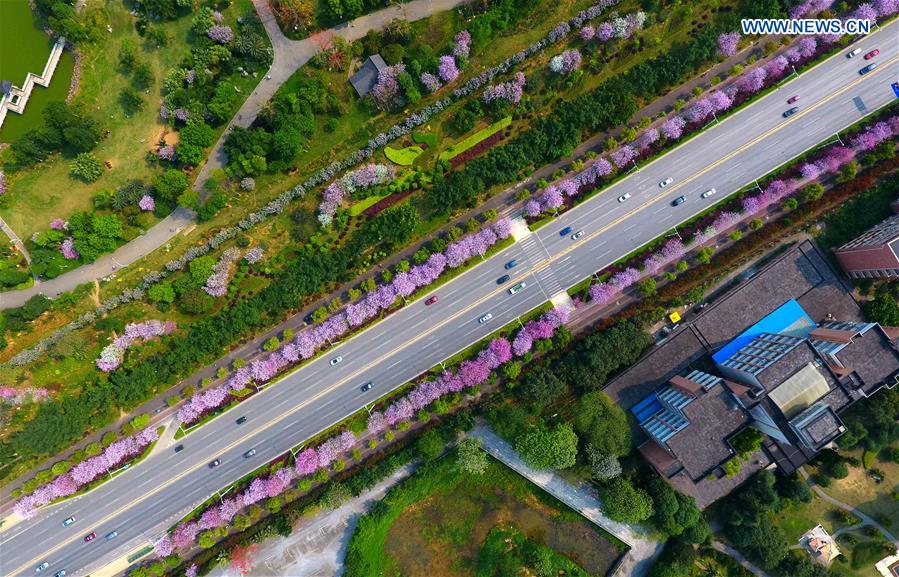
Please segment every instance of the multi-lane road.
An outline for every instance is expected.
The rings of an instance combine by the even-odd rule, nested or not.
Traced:
[[[68,575],[84,575],[160,536],[174,521],[228,483],[348,415],[543,302],[776,167],[896,98],[889,84],[897,79],[899,21],[855,43],[865,51],[879,47],[878,69],[862,77],[857,71],[868,62],[839,54],[802,75],[624,179],[538,231],[523,238],[437,290],[439,301],[429,307],[419,300],[331,350],[240,405],[181,439],[185,449],[178,453],[163,447],[141,463],[86,495],[46,509],[34,518],[17,523],[0,533],[0,575],[34,575],[35,567],[46,560],[50,576],[64,568]],[[782,116],[788,97],[801,94],[800,111],[786,120]],[[586,233],[576,241],[558,232],[567,226]],[[508,287],[524,280],[528,287],[510,296]],[[495,281],[508,271],[513,279],[500,287]],[[714,187],[718,195],[701,200],[700,193]],[[83,536],[95,530],[99,539],[84,544]],[[682,194],[688,198],[682,205],[671,207],[671,201]],[[502,266],[513,258],[520,263],[510,272]],[[481,325],[477,319],[489,311],[493,319]],[[371,380],[374,389],[363,393],[359,386]],[[71,515],[77,522],[65,528],[60,523]],[[222,464],[213,470],[206,465],[216,457]],[[258,451],[250,460],[242,456],[251,447]],[[117,538],[107,542],[102,536],[117,530]],[[344,361],[332,367],[329,361],[340,354]],[[664,189],[658,183],[670,177],[674,182]],[[624,192],[632,195],[625,203],[616,201]],[[239,416],[248,416],[244,425],[234,423]]]

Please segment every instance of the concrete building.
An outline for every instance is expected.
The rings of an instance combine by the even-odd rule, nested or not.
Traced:
[[[638,449],[652,466],[676,488],[694,497],[702,509],[728,493],[760,469],[776,467],[789,474],[846,431],[839,414],[851,404],[899,381],[899,353],[893,340],[895,332],[864,321],[860,309],[816,248],[805,241],[763,267],[753,277],[715,299],[702,313],[609,383],[606,392],[633,415]],[[731,441],[750,427],[763,434],[762,448],[745,458],[738,457]]]

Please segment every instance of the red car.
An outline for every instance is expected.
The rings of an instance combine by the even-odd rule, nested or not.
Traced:
[[[865,53],[864,59],[869,60],[876,56],[880,53],[879,49],[875,49],[870,52],[866,54]]]
[[[436,295],[429,298],[425,301],[425,305],[430,305],[438,301],[438,297]]]
[[[92,532],[90,533],[84,537],[84,542],[89,542],[95,539],[96,537],[96,532]]]
[[[788,104],[792,104],[800,100],[800,95],[795,95],[788,99],[787,102]]]

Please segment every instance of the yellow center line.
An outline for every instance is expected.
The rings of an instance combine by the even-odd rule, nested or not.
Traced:
[[[638,207],[588,235],[581,241],[574,243],[532,269],[528,274],[535,274],[542,270],[580,246],[584,242],[594,238],[649,207],[653,202],[687,184],[773,134],[783,129],[804,116],[876,74],[898,60],[899,56],[895,56],[870,73],[857,79],[810,107],[764,133],[671,188],[651,198],[650,202]],[[357,379],[363,373],[404,349],[411,346],[507,289],[497,288],[458,312],[437,323],[429,330],[406,342],[343,379],[313,395],[290,410],[237,440],[218,452],[224,453],[244,443],[252,437],[261,433],[275,425],[350,381]],[[105,523],[136,505],[146,500],[195,471],[202,468],[206,464],[198,463],[111,513],[95,524],[100,525]],[[57,544],[43,553],[40,557],[45,558],[70,543],[76,540],[74,536]],[[15,569],[12,573],[17,573],[37,562],[37,557]],[[354,338],[364,335],[368,331],[363,331],[340,344],[344,345]],[[653,163],[664,159],[671,151],[656,159]],[[501,254],[513,246],[512,245],[496,254]],[[724,122],[734,117],[728,117]]]

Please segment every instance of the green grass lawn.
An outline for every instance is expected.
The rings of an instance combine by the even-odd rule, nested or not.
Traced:
[[[417,157],[424,153],[424,149],[417,145],[413,145],[400,149],[396,149],[390,146],[386,146],[384,149],[384,153],[387,159],[400,166],[408,166],[412,165]]]
[[[831,485],[824,489],[826,493],[834,498],[849,504],[894,530],[899,528],[899,501],[892,498],[893,493],[899,491],[899,465],[879,458],[874,458],[873,467],[883,470],[885,474],[885,480],[878,484],[862,467],[849,467],[849,475],[844,479],[834,479]],[[848,454],[861,460],[862,455],[861,449],[848,452],[841,451],[841,454]]]

